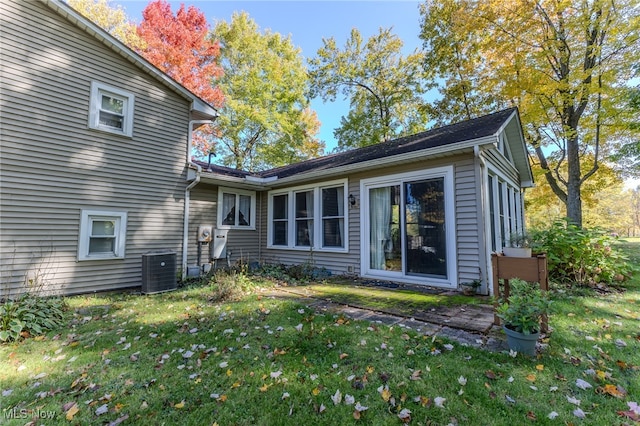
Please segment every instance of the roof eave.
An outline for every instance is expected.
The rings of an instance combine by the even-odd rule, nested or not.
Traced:
[[[472,151],[474,146],[495,146],[497,141],[494,134],[486,137],[430,148],[390,156],[332,168],[305,172],[282,178],[272,179],[262,182],[251,179],[218,175],[214,173],[203,171],[201,177],[201,182],[216,184],[234,184],[253,189],[266,190],[312,180],[342,176],[374,168],[389,167],[400,164],[421,161],[431,158],[447,157]]]
[[[218,115],[217,111],[203,100],[168,76],[152,64],[129,48],[121,42],[68,5],[60,0],[44,0],[45,4],[58,13],[127,59],[187,99],[191,100],[191,112],[199,119],[215,119]]]

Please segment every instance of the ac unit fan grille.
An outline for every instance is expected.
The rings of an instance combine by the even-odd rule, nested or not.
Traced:
[[[142,293],[147,294],[156,293],[174,290],[177,288],[176,263],[176,253],[171,251],[165,251],[161,252],[153,252],[142,254]]]

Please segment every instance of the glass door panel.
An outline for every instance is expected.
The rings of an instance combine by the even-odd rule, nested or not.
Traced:
[[[370,235],[370,268],[379,270],[394,271],[402,272],[402,241],[400,221],[400,185],[396,185],[369,189]]]
[[[426,275],[447,279],[447,268],[445,220],[445,207],[444,178],[431,179],[404,183],[405,243],[405,275]]]

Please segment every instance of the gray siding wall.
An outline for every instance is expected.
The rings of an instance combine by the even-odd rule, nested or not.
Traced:
[[[452,159],[441,159],[409,164],[402,166],[349,175],[348,182],[349,194],[353,194],[359,201],[355,207],[349,209],[349,253],[336,253],[314,252],[312,257],[317,267],[325,267],[335,274],[360,273],[360,214],[363,210],[361,204],[360,183],[362,179],[437,167],[454,164],[457,253],[458,269],[458,281],[463,282],[481,278],[480,259],[479,227],[484,225],[478,223],[478,214],[479,204],[478,199],[479,183],[476,182],[473,155],[459,156]],[[262,251],[264,260],[268,262],[280,262],[286,264],[299,264],[309,261],[311,255],[306,251],[266,249],[267,206],[266,197],[261,210],[262,230]]]
[[[141,255],[149,250],[170,249],[176,251],[179,265],[182,241],[183,202],[185,183],[184,167],[189,111],[189,103],[125,59],[76,27],[39,2],[33,1],[3,2],[0,26],[2,30],[1,132],[2,144],[0,154],[0,244],[2,296],[22,290],[26,279],[36,278],[45,284],[45,291],[71,293],[99,291],[141,285]],[[127,211],[126,259],[77,262],[80,209]],[[133,139],[87,129],[91,81],[97,81],[129,91],[135,95]]]
[[[209,184],[201,183],[192,189],[190,197],[188,252],[188,266],[197,266],[198,230],[199,225],[209,225],[215,228],[217,223],[217,212],[218,186]],[[260,244],[260,230],[261,223],[257,223],[256,230],[244,230],[232,229],[227,232],[227,249],[230,261],[232,265],[241,259],[247,262],[256,262],[260,260],[259,248]],[[210,247],[202,248],[201,264],[209,261]],[[256,208],[260,213],[261,194],[257,193]],[[226,266],[226,260],[218,260],[216,266],[221,267]]]

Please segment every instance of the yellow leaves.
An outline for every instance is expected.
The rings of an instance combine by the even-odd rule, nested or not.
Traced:
[[[74,403],[66,412],[66,419],[70,421],[73,420],[74,417],[79,411],[78,405]]]
[[[274,355],[283,355],[287,353],[284,349],[281,350],[277,348],[275,348],[273,352]]]
[[[539,364],[537,365],[536,366],[536,370],[542,372],[544,369],[544,365],[540,364]]]
[[[229,377],[231,376],[233,372],[231,371],[233,370],[229,369],[226,371],[226,375]]]
[[[185,402],[183,399],[181,402],[174,405],[173,407],[177,409],[181,409],[185,407]]]
[[[241,386],[241,383],[237,381],[232,384],[232,388],[236,388]]]
[[[268,390],[269,386],[266,384],[265,384],[258,389],[262,392],[266,392]]]
[[[380,393],[382,398],[385,402],[389,402],[390,399],[392,394],[391,393],[388,388],[388,386],[385,386],[381,391]]]
[[[339,359],[342,360],[348,357],[349,355],[345,353],[341,353],[339,356]]]
[[[312,391],[312,395],[316,396],[320,394],[321,390],[317,387],[315,387]]]
[[[369,365],[370,366],[367,366],[366,370],[367,374],[372,374],[375,370],[373,366]]]
[[[536,377],[535,374],[530,374],[526,376],[525,379],[530,382],[534,382],[536,381]]]
[[[618,398],[624,398],[627,394],[626,390],[618,386],[610,384],[608,384],[602,387],[598,387],[596,390],[596,393],[604,394],[612,396]]]

